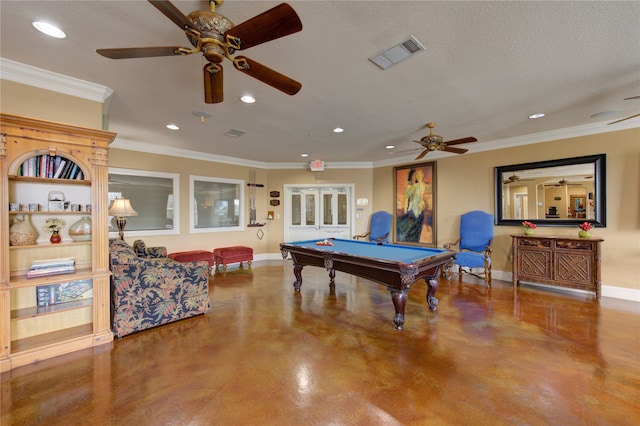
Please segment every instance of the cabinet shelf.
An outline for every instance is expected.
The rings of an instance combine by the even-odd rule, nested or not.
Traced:
[[[85,185],[90,186],[92,181],[88,180],[62,179],[45,178],[41,177],[23,176],[9,175],[8,178],[13,181],[31,182],[41,184],[62,184]]]
[[[93,302],[93,298],[89,298],[80,300],[61,303],[44,307],[32,307],[13,310],[11,312],[11,320],[14,321],[45,315],[53,314],[66,311],[91,307]]]
[[[76,271],[72,273],[51,275],[33,278],[27,278],[26,273],[16,275],[11,277],[10,288],[14,288],[31,287],[35,286],[56,284],[60,283],[90,279],[92,278],[92,273],[91,268],[76,268]]]
[[[40,248],[53,248],[54,245],[55,247],[70,246],[91,245],[92,241],[91,240],[87,241],[64,241],[60,243],[55,244],[55,245],[48,242],[42,243],[38,243],[30,245],[14,246],[9,247],[10,250],[18,250]]]
[[[85,338],[86,336],[90,336],[93,330],[93,324],[86,324],[64,329],[63,329],[31,337],[11,341],[11,353],[14,354],[26,351],[42,348],[56,344],[61,344],[71,340]]]
[[[49,211],[40,210],[36,211],[10,211],[9,214],[12,215],[71,215],[90,216],[92,212],[88,211],[66,211],[68,210],[62,211]]]

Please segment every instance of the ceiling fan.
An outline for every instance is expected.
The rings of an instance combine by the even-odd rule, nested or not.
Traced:
[[[617,120],[609,123],[606,125],[610,125],[618,123],[624,121],[640,116],[640,114],[636,114],[634,115],[628,116],[628,117]],[[625,100],[640,99],[640,95],[638,96],[634,96],[623,99]]]
[[[521,178],[514,173],[502,182],[504,183],[502,184],[508,184],[520,181]]]
[[[582,186],[582,184],[578,183],[572,183],[563,177],[561,180],[556,183],[546,184],[544,185],[547,186],[559,187],[566,186]]]
[[[204,101],[209,104],[223,102],[223,69],[221,63],[225,57],[232,62],[236,69],[273,87],[289,95],[295,95],[303,86],[296,81],[244,56],[232,56],[236,51],[245,49],[301,31],[302,24],[297,14],[289,4],[283,3],[256,16],[238,25],[234,25],[229,19],[215,12],[215,7],[221,5],[225,0],[209,0],[210,11],[202,10],[191,12],[186,16],[169,1],[147,0],[155,7],[183,30],[193,48],[175,46],[97,49],[96,53],[111,59],[119,59],[185,55],[202,52],[208,63],[203,67],[204,81]]]
[[[430,129],[429,135],[423,137],[417,141],[413,141],[422,145],[424,149],[414,160],[418,160],[422,158],[431,151],[439,150],[458,154],[462,154],[468,151],[468,149],[450,147],[452,145],[463,144],[477,141],[476,137],[470,137],[449,141],[444,141],[443,137],[439,135],[433,134],[433,129],[437,124],[433,122],[430,122],[425,125]]]

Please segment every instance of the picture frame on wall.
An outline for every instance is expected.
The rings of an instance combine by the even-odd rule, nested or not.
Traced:
[[[397,244],[416,245],[428,247],[435,247],[437,242],[436,235],[436,190],[437,186],[436,167],[436,162],[425,162],[423,163],[394,167],[394,184],[395,210],[393,217],[394,234],[393,242]]]

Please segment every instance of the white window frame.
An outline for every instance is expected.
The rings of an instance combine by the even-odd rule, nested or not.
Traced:
[[[172,180],[173,202],[173,224],[172,228],[161,228],[146,230],[130,230],[125,227],[125,237],[140,237],[164,235],[180,235],[180,196],[179,198],[180,176],[176,173],[170,173],[109,167],[109,180],[111,180],[111,175],[123,175],[131,177],[141,176],[146,178],[151,177]],[[129,195],[111,191],[109,187],[109,206],[113,198],[119,194],[130,199],[132,207],[135,209],[138,203],[138,213],[140,212],[140,204],[134,199],[129,198]],[[109,238],[117,238],[119,233],[110,226]],[[109,216],[109,222],[111,225],[113,216]],[[164,201],[164,204],[168,207],[168,201]],[[167,214],[166,209],[164,214]]]
[[[189,194],[190,194],[189,209],[189,218],[190,233],[228,232],[245,230],[245,209],[244,190],[245,182],[244,180],[213,177],[190,175]],[[238,225],[228,226],[218,226],[196,227],[197,205],[195,190],[196,182],[222,183],[227,184],[233,184],[237,185],[238,201]],[[234,208],[232,205],[228,208]]]

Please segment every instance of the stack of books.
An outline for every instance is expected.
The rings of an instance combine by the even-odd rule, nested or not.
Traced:
[[[51,275],[71,273],[75,271],[75,259],[72,257],[68,258],[54,259],[48,260],[34,261],[31,266],[27,274],[27,278],[32,278]]]
[[[47,154],[43,154],[32,157],[24,161],[17,171],[17,176],[23,176],[60,179],[83,180],[84,176],[82,171],[78,165],[69,159],[59,156],[51,156]]]

